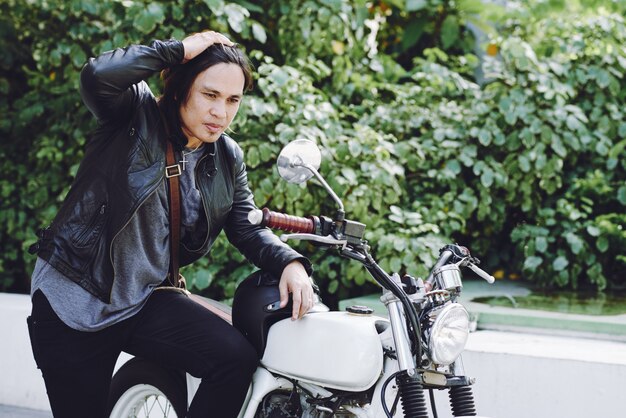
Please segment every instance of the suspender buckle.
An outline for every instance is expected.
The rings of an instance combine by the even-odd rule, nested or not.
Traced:
[[[166,178],[176,177],[181,175],[182,173],[181,169],[180,164],[173,164],[175,165],[166,166],[165,169],[165,174]]]

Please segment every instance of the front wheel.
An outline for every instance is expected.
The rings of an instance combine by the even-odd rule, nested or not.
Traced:
[[[146,360],[139,358],[133,358],[122,366],[113,377],[109,394],[107,418],[184,418],[187,407],[187,394],[185,377],[184,373],[174,370],[166,369]]]

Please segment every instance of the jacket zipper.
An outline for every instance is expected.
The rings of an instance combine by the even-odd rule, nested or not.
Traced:
[[[205,199],[205,195],[202,191],[200,187],[197,188],[200,192],[203,207],[206,220],[207,220],[207,233],[205,239],[199,249],[204,248],[204,247],[210,236],[210,223],[209,225],[210,220]],[[198,171],[201,164],[209,155],[205,154],[198,161],[194,169],[194,173],[196,186],[199,186],[198,175]],[[194,250],[190,250],[187,248],[190,252]]]
[[[149,198],[157,191],[159,184],[164,180],[164,174],[156,183],[155,188],[147,195],[143,201],[138,204],[136,208],[126,222],[118,231],[114,236],[111,242],[109,250],[109,256],[112,267],[114,271],[114,266],[112,256],[112,247],[115,240],[122,230],[128,225],[139,209],[145,202]],[[207,220],[207,236],[206,236],[202,246],[199,248],[203,248],[210,235],[210,231],[209,218],[204,193],[199,189],[203,205],[205,216]],[[201,164],[202,161],[208,157],[205,153],[198,161],[194,169],[195,173],[195,181],[198,185],[198,168]],[[109,294],[109,303],[111,302],[112,288]],[[113,275],[115,278],[115,271]]]
[[[101,220],[103,214],[104,216],[106,209],[106,203],[102,203],[97,213],[93,217],[88,224],[81,233],[75,240],[75,245],[80,248],[84,247],[83,241],[86,241],[89,236],[94,232],[93,229]]]

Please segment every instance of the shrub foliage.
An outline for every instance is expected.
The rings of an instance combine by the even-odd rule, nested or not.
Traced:
[[[273,168],[279,150],[288,142],[299,137],[315,140],[323,149],[322,173],[345,203],[348,217],[368,224],[367,236],[384,268],[424,277],[444,241],[455,241],[469,245],[498,276],[522,277],[545,287],[623,288],[626,284],[626,130],[624,76],[626,69],[626,28],[622,16],[598,9],[592,15],[579,6],[566,17],[549,13],[533,14],[531,8],[494,11],[477,0],[372,1],[318,0],[247,1],[201,0],[151,1],[133,0],[33,0],[28,2],[5,0],[0,3],[0,99],[2,146],[0,150],[1,244],[0,289],[27,292],[34,258],[25,251],[36,238],[33,231],[51,221],[78,167],[84,142],[95,124],[77,96],[78,73],[87,58],[118,46],[173,37],[181,40],[186,34],[209,28],[223,32],[244,46],[255,64],[256,89],[246,98],[232,135],[243,146],[257,205],[301,215],[334,213],[335,205],[320,186],[285,184]],[[210,256],[184,271],[194,288],[217,298],[231,299],[238,282],[254,269],[222,239],[217,242]],[[311,247],[299,246],[316,263],[316,277],[329,303],[372,290],[362,267]],[[160,89],[157,77],[149,81],[156,92]]]

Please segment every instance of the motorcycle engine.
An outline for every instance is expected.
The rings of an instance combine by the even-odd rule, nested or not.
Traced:
[[[355,415],[341,408],[333,414],[332,409],[318,404],[317,402],[307,402],[307,396],[296,392],[280,392],[276,391],[269,394],[265,397],[255,417],[256,418],[353,418]]]
[[[262,402],[260,410],[256,416],[259,418],[302,418],[302,409],[300,404],[299,397],[295,392],[288,393],[274,392],[267,395]]]

